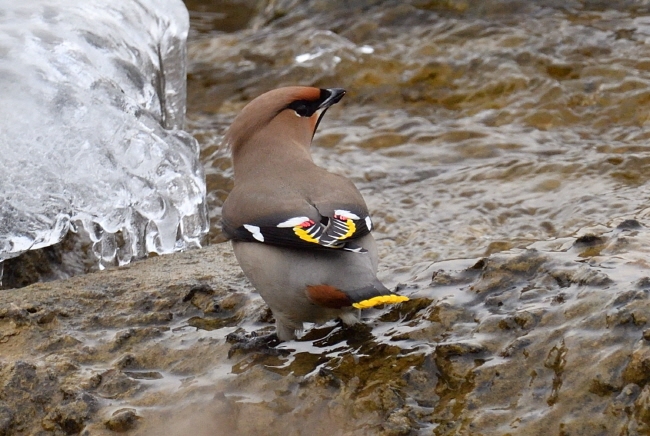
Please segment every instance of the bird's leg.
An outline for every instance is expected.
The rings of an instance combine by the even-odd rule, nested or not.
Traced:
[[[356,325],[354,324],[360,323],[360,317],[359,310],[352,312],[342,312],[339,316],[340,320],[342,321],[344,325],[349,326]]]

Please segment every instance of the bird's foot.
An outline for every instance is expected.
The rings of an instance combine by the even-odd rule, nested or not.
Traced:
[[[232,345],[228,353],[229,358],[239,352],[246,354],[250,352],[256,352],[264,354],[277,356],[290,354],[288,350],[274,348],[281,343],[276,333],[273,333],[259,336],[254,332],[248,334],[235,332],[227,335],[225,340]]]

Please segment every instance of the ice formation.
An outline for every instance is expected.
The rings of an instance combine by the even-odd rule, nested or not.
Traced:
[[[31,0],[24,2],[0,1],[0,263],[25,251],[58,243],[68,231],[77,231],[81,226],[89,234],[101,265],[124,264],[149,252],[166,253],[198,245],[208,228],[205,200],[205,181],[196,140],[182,130],[185,111],[186,39],[189,27],[188,13],[181,0],[56,0]]]

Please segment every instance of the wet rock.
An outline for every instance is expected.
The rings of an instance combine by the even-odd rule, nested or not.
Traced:
[[[188,293],[183,298],[183,302],[191,301],[193,305],[205,312],[210,311],[214,308],[213,304],[211,297],[215,295],[215,291],[210,286],[205,284],[200,285],[191,287]],[[211,305],[211,307],[206,307],[206,303]]]
[[[574,241],[573,247],[577,250],[581,250],[580,255],[582,257],[591,257],[598,256],[605,247],[608,241],[601,236],[596,235],[592,234],[588,234],[581,236]]]
[[[0,402],[0,436],[9,436],[11,431],[14,417],[14,413],[12,411],[4,402]]]
[[[507,345],[500,354],[503,357],[512,357],[517,354],[519,354],[527,357],[528,354],[527,347],[531,346],[533,342],[532,340],[525,337],[521,338],[517,338]]]
[[[423,275],[422,282],[402,291],[423,296],[400,305],[364,312],[366,323],[348,329],[335,322],[309,327],[300,340],[274,346],[278,353],[240,352],[229,355],[228,333],[270,333],[274,329],[266,307],[244,282],[227,246],[214,246],[202,252],[155,258],[124,269],[14,291],[0,305],[0,332],[17,332],[0,343],[1,422],[8,432],[33,425],[52,434],[78,431],[101,435],[112,430],[140,434],[184,434],[199,421],[206,435],[215,433],[218,424],[244,434],[259,434],[270,426],[288,431],[298,425],[316,429],[323,420],[337,420],[335,430],[345,434],[411,434],[434,424],[449,434],[484,431],[517,421],[517,429],[534,435],[551,422],[562,422],[566,433],[578,430],[577,421],[563,421],[563,409],[580,417],[585,398],[605,412],[589,420],[588,429],[621,430],[624,416],[634,415],[635,429],[645,425],[645,394],[640,395],[648,385],[644,312],[649,312],[646,290],[633,285],[644,275],[613,280],[608,287],[582,277],[601,274],[597,267],[553,259],[553,254],[532,251],[516,254],[500,253],[469,264],[467,273],[434,268],[440,275],[461,276],[463,280],[430,283],[430,271]],[[167,425],[155,408],[186,402],[193,405],[185,418],[180,410]],[[106,400],[117,401],[131,409],[146,405],[148,412],[127,412],[106,419]],[[143,323],[140,314],[157,308],[170,315]],[[196,319],[219,320],[212,330],[193,328]],[[56,321],[38,324],[46,302]],[[223,271],[212,279],[205,278],[216,257]],[[176,281],[168,281],[160,271],[168,271],[177,263]],[[215,396],[219,392],[228,393],[216,404],[198,399]],[[332,406],[326,418],[320,412],[324,401]],[[241,398],[267,398],[250,404]],[[83,393],[100,401],[84,401]],[[580,260],[578,253],[562,253]],[[539,416],[526,422],[522,417]],[[204,276],[198,284],[193,277]]]
[[[408,415],[408,411],[404,409],[398,409],[389,414],[384,424],[382,425],[383,429],[382,435],[389,436],[402,436],[411,434],[413,430],[413,424]]]
[[[648,298],[648,292],[641,291],[637,291],[631,290],[633,291],[625,291],[618,294],[612,302],[611,304],[615,306],[620,306],[625,305],[629,303],[634,300],[643,300]]]
[[[563,376],[566,365],[566,358],[568,350],[563,340],[561,343],[551,348],[544,362],[545,367],[553,370],[554,374],[552,389],[551,394],[547,400],[548,406],[552,406],[557,402],[559,393],[563,383]]]
[[[1,284],[0,289],[7,289],[23,287],[39,281],[48,280],[65,277],[66,275],[58,276],[57,269],[61,267],[62,260],[60,244],[39,250],[31,250],[15,258],[9,259],[4,262],[4,273],[0,279]]]
[[[475,280],[476,278],[484,268],[488,260],[484,258],[479,260],[471,267],[465,270],[455,273],[439,270],[433,272],[431,279],[431,285],[436,286],[440,286],[459,285],[468,284]]]
[[[610,395],[621,390],[621,387],[612,384],[602,379],[603,378],[599,375],[592,380],[589,390],[588,391],[601,397],[611,396]]]
[[[163,375],[159,372],[155,371],[124,371],[125,375],[133,379],[140,380],[155,380],[162,379]]]
[[[19,398],[23,399],[29,398],[29,392],[36,390],[38,379],[35,366],[24,361],[18,361],[13,364],[6,364],[0,367],[0,380],[3,387],[4,397]]]
[[[114,338],[111,343],[111,351],[115,351],[122,350],[129,347],[129,344],[138,343],[144,340],[160,337],[167,328],[146,327],[144,328],[132,328],[116,333]],[[165,320],[169,321],[173,318],[171,317],[165,317]]]
[[[641,388],[635,384],[630,384],[625,386],[621,391],[614,399],[613,404],[612,402],[613,407],[617,409],[622,412],[625,412],[627,408],[635,402],[641,392]]]
[[[129,353],[122,356],[115,362],[114,367],[119,370],[130,369],[138,370],[143,368],[143,367],[134,354]]]
[[[47,351],[52,352],[66,348],[72,348],[78,346],[82,342],[70,335],[67,334],[56,338],[54,338],[38,348],[43,351]]]
[[[630,360],[623,372],[622,376],[624,383],[633,383],[642,387],[646,385],[650,380],[650,347],[646,344],[641,344],[632,354]]]
[[[426,319],[433,322],[440,323],[444,329],[451,329],[454,325],[462,323],[476,323],[476,317],[468,310],[466,308],[454,306],[447,301],[441,301],[430,307],[426,315]]]
[[[639,424],[639,432],[642,433],[650,431],[650,385],[646,385],[641,392],[637,398],[634,405],[635,407],[634,414],[636,419]]]
[[[98,270],[97,261],[91,250],[91,243],[87,236],[83,236],[79,233],[69,232],[62,241],[54,245],[35,250],[30,250],[14,258],[9,259],[3,262],[3,270],[0,276],[0,290],[18,288],[42,281],[49,281],[61,279]]]
[[[407,301],[396,306],[384,314],[381,318],[382,321],[387,322],[394,322],[400,320],[409,321],[414,319],[420,311],[424,310],[430,307],[432,303],[431,300],[424,298],[419,298]]]
[[[58,313],[57,311],[43,311],[44,313],[38,317],[38,318],[36,322],[39,324],[48,324],[54,321],[55,320]]]
[[[581,247],[590,246],[602,245],[606,243],[606,239],[600,236],[592,234],[587,234],[577,238],[574,243],[574,246],[583,246]]]
[[[114,432],[123,433],[136,428],[138,421],[142,418],[137,415],[135,409],[127,408],[123,408],[125,409],[120,409],[114,412],[112,415],[105,423],[106,428]]]
[[[101,374],[100,382],[95,391],[99,397],[110,399],[118,399],[132,396],[144,388],[141,384],[121,371],[109,370]]]
[[[232,346],[228,352],[228,358],[232,358],[238,354],[259,353],[270,356],[290,355],[289,351],[277,348],[275,347],[281,342],[275,333],[275,332],[264,335],[253,334],[251,335],[247,335],[239,333],[232,333],[226,336],[226,341],[232,344]]]
[[[459,343],[452,343],[450,344],[441,344],[436,347],[435,356],[435,360],[436,366],[440,372],[439,378],[445,381],[445,391],[468,390],[474,385],[474,375],[473,370],[482,364],[486,355],[483,353],[487,350],[481,344]]]
[[[650,289],[650,277],[644,277],[640,279],[636,282],[636,284],[637,288],[642,289]]]
[[[97,403],[93,397],[85,393],[80,393],[76,398],[67,400],[64,395],[64,403],[57,406],[47,414],[41,423],[42,427],[46,430],[54,431],[58,429],[62,430],[67,435],[78,434],[84,429],[86,421],[88,420],[92,413],[96,412],[97,408]]]
[[[0,370],[0,384],[3,388],[0,394],[0,399],[4,399],[6,405],[0,408],[0,413],[3,431],[8,435],[12,434],[13,428],[30,429],[34,430],[40,428],[56,433],[69,434],[78,434],[84,427],[87,420],[97,409],[97,403],[89,393],[69,391],[59,384],[54,371],[49,371],[24,361],[18,361],[11,365],[4,365]]]
[[[605,286],[611,283],[612,281],[605,273],[588,268],[583,266],[574,273],[572,277],[572,282],[578,285],[595,286]]]
[[[642,225],[637,220],[633,219],[627,219],[618,224],[617,229],[624,230],[633,230],[642,228]]]
[[[492,299],[490,304],[500,305],[500,297],[503,293],[513,289],[516,284],[538,273],[541,266],[548,260],[545,256],[533,250],[530,250],[522,254],[514,257],[495,257],[483,262],[482,273],[481,280],[472,285],[471,289],[478,294],[483,294],[488,298]],[[502,298],[509,298],[506,295]]]
[[[431,409],[437,404],[440,399],[437,391],[439,382],[438,376],[439,372],[435,363],[435,359],[431,356],[427,356],[419,367],[410,369],[406,372],[402,376],[409,391],[411,391],[415,402],[418,406],[424,409]]]

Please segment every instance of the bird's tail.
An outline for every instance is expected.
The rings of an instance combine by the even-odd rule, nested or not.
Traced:
[[[377,280],[371,285],[350,291],[345,292],[352,301],[352,306],[358,309],[365,309],[384,304],[395,304],[410,300],[408,297],[396,294],[391,291],[380,282]]]

